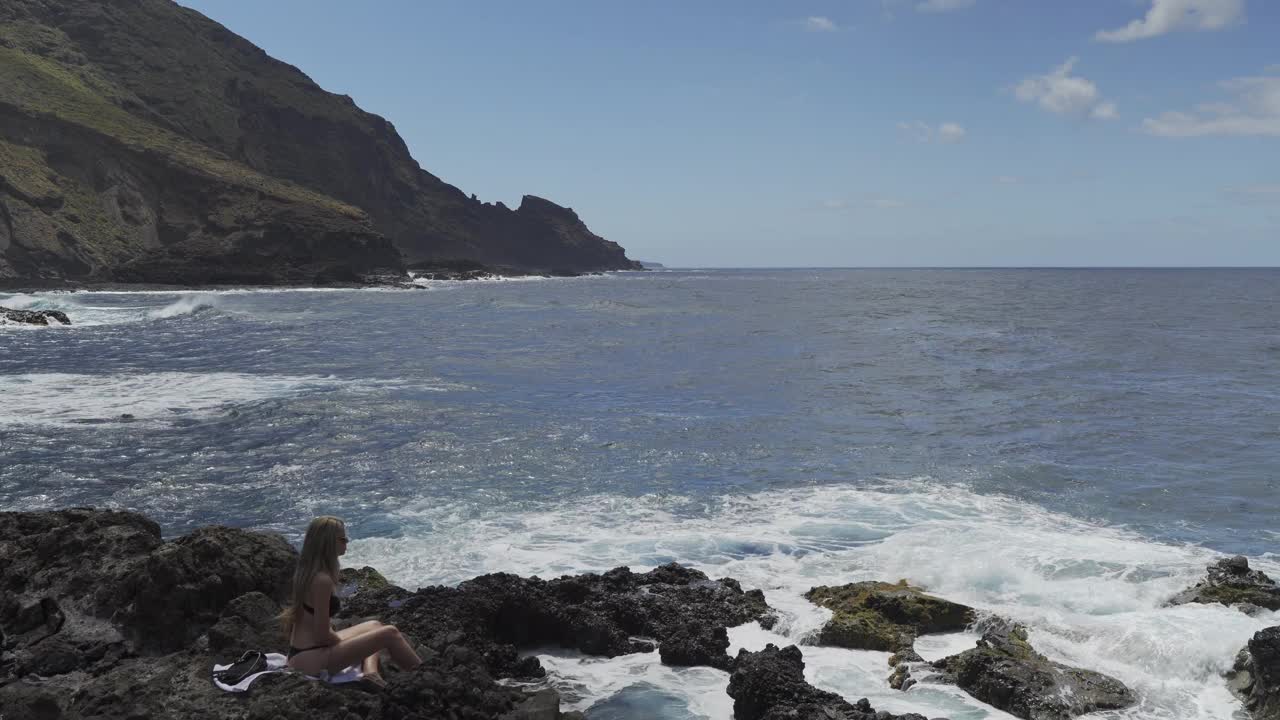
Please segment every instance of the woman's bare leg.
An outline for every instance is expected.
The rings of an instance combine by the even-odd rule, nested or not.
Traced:
[[[394,626],[385,625],[373,630],[342,641],[330,648],[327,667],[330,673],[339,672],[351,664],[363,661],[380,650],[387,649],[393,661],[400,667],[406,670],[416,668],[422,662],[404,637]]]
[[[385,687],[386,683],[382,678],[380,674],[380,653],[375,653],[365,658],[362,668],[365,677],[379,685]]]
[[[344,629],[335,631],[339,638],[346,639],[360,635],[371,631],[383,626],[382,623],[376,620],[369,620]]]

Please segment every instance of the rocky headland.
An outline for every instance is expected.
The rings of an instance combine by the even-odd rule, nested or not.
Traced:
[[[814,687],[805,681],[802,649],[793,646],[729,655],[728,628],[752,622],[770,629],[777,619],[760,590],[743,590],[738,582],[670,563],[639,574],[623,566],[603,573],[544,579],[499,573],[477,577],[453,587],[399,588],[368,567],[343,569],[345,596],[339,626],[373,618],[399,627],[426,661],[412,672],[388,664],[385,689],[367,682],[330,686],[294,673],[267,674],[243,694],[225,693],[211,683],[212,665],[233,661],[246,650],[280,651],[287,643],[276,623],[298,553],[281,535],[211,525],[166,541],[156,523],[133,512],[71,508],[58,511],[0,513],[0,705],[7,720],[53,720],[83,718],[380,718],[402,720],[437,718],[494,718],[540,720],[582,717],[562,710],[560,696],[545,683],[546,672],[531,650],[546,647],[572,648],[597,657],[654,652],[666,666],[709,666],[729,673],[728,688],[738,720],[898,720],[925,720],[920,715],[895,715]],[[1093,711],[1132,706],[1136,696],[1119,679],[1050,661],[1033,648],[1023,627],[932,596],[906,583],[857,583],[811,590],[811,598],[882,632],[879,649],[895,648],[893,687],[908,689],[915,677],[954,684],[983,701],[1027,720],[1062,720]],[[1243,650],[1228,683],[1256,719],[1280,719],[1280,627],[1260,631]],[[983,638],[971,650],[928,664],[912,648],[915,635],[953,630],[975,617]]]
[[[170,0],[8,0],[0,5],[0,283],[98,283],[299,285],[353,283],[404,273],[406,264],[463,260],[520,272],[574,273],[639,268],[619,246],[591,232],[572,209],[529,194],[515,210],[500,203],[484,203],[420,168],[389,121],[359,109],[349,97],[326,92],[297,68],[277,60],[217,23]]]

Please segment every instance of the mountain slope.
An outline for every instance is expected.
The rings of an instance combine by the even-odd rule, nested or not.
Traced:
[[[327,93],[298,71],[196,12],[162,0],[7,0],[0,7],[0,275],[81,277],[174,282],[265,281],[260,275],[304,283],[312,274],[349,275],[430,259],[465,259],[523,269],[588,270],[634,268],[620,247],[591,233],[571,210],[528,196],[518,210],[478,202],[420,168],[388,121],[358,109],[350,98]]]

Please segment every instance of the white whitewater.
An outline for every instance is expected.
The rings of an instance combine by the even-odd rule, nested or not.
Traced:
[[[319,376],[297,377],[218,372],[207,373],[159,372],[138,374],[103,374],[38,373],[19,375],[0,375],[0,426],[26,424],[54,426],[104,422],[169,420],[174,418],[208,416],[232,405],[300,393],[307,390],[335,386],[339,381]]]
[[[852,700],[867,696],[877,709],[965,719],[1009,717],[951,687],[922,683],[904,694],[887,688],[888,654],[813,647],[806,644],[828,615],[801,597],[813,585],[906,578],[942,596],[1027,623],[1032,643],[1049,658],[1115,675],[1143,698],[1137,708],[1095,716],[1132,719],[1230,719],[1238,708],[1219,677],[1254,632],[1280,621],[1275,612],[1255,618],[1221,606],[1161,607],[1169,596],[1197,580],[1216,555],[1201,548],[1163,545],[1122,530],[1098,526],[1008,498],[974,494],[961,487],[940,487],[921,481],[901,481],[873,490],[838,487],[761,493],[692,512],[684,498],[651,496],[632,498],[598,496],[561,508],[504,509],[498,497],[491,505],[420,506],[397,499],[406,528],[402,537],[365,539],[353,545],[347,564],[372,564],[405,587],[456,582],[486,572],[504,571],[546,578],[628,565],[638,572],[674,560],[761,590],[783,619],[771,632],[752,624],[730,630],[732,648],[761,649],[766,643],[802,645],[810,682]],[[680,698],[690,717],[730,718],[726,674],[715,670],[663,668],[656,653],[605,659],[552,650],[538,653],[572,708],[584,709],[629,688]],[[926,637],[918,649],[929,660],[973,646],[974,634]],[[1269,558],[1253,561],[1258,568],[1275,574],[1276,562]]]

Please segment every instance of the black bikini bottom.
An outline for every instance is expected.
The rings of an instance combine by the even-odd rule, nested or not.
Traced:
[[[287,658],[291,658],[296,655],[308,651],[330,647],[329,645],[320,645],[304,648],[297,648],[290,645]]]

